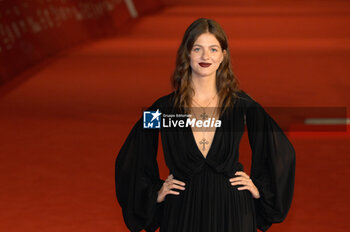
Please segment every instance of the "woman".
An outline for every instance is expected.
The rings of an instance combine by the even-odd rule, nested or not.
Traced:
[[[173,92],[156,100],[148,110],[162,112],[163,118],[160,130],[143,128],[143,117],[135,124],[117,156],[115,173],[117,198],[122,208],[126,225],[132,231],[154,231],[160,226],[160,232],[252,232],[259,230],[265,231],[274,223],[283,221],[289,210],[294,190],[295,154],[293,147],[281,129],[259,104],[237,87],[238,83],[231,70],[229,49],[226,35],[218,23],[210,19],[200,18],[192,23],[186,31],[177,53],[176,68],[172,78]],[[246,173],[238,158],[239,143],[245,129],[246,122],[250,144],[252,151],[252,163],[250,176]],[[165,161],[170,173],[165,181],[160,179],[156,157],[157,153],[159,131],[161,135]],[[205,128],[199,124],[185,124],[187,127],[163,122],[182,121],[198,120],[207,121],[212,120],[216,122]]]

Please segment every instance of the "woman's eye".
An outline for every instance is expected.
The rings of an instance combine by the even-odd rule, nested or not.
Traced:
[[[199,48],[194,48],[193,50],[197,52],[198,50],[199,52]]]
[[[212,47],[212,52],[217,52],[217,49],[213,48]]]

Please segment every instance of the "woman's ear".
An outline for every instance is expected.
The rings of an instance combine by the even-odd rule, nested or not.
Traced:
[[[223,49],[223,57],[221,62],[223,62],[227,54],[227,53],[226,49]]]

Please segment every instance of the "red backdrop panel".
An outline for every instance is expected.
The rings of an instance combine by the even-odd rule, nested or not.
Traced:
[[[28,1],[14,0],[0,1],[0,85],[9,80],[22,71],[43,59],[63,49],[90,39],[111,35],[122,31],[132,19],[123,0],[78,0],[72,1],[44,0],[32,0]]]

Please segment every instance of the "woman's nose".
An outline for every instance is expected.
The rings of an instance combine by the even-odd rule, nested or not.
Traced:
[[[204,50],[203,54],[202,58],[203,56],[203,59],[208,59],[209,57],[209,51],[208,50]]]

